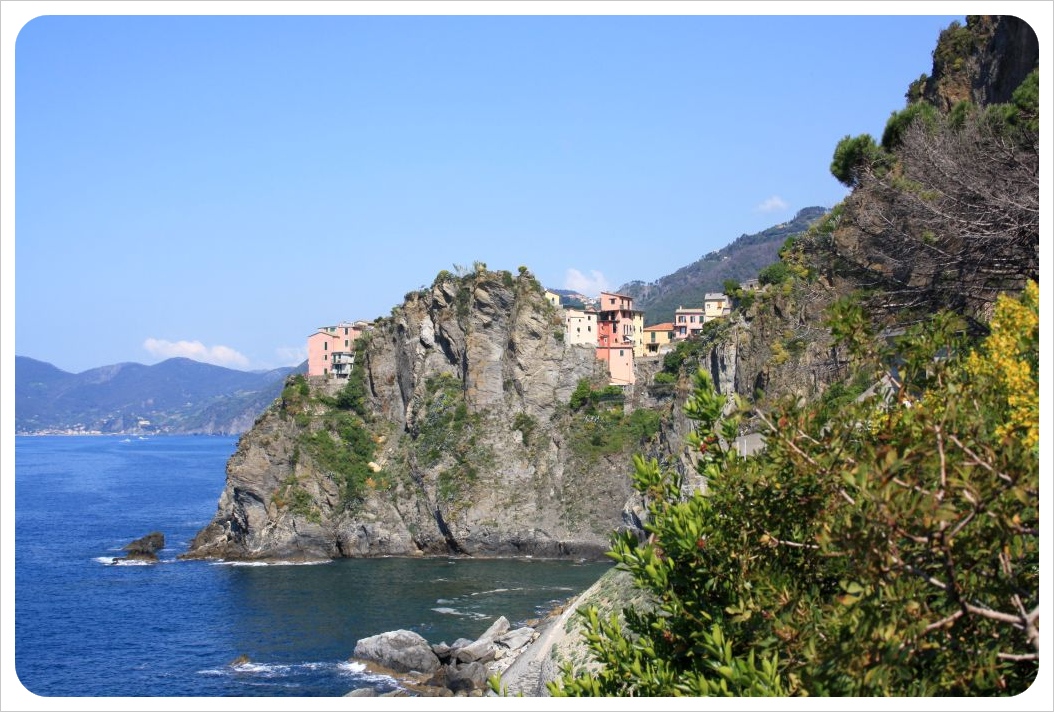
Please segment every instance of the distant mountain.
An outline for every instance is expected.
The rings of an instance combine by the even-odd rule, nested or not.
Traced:
[[[134,363],[123,363],[100,367],[77,374],[65,372],[48,363],[16,355],[15,388],[16,432],[21,434],[57,432],[227,434],[238,434],[248,429],[257,417],[279,394],[289,373],[306,371],[306,364],[260,372],[246,372],[203,363],[184,358],[173,358],[151,366]]]
[[[549,290],[560,297],[561,306],[581,309],[584,308],[596,308],[597,296],[590,297],[582,294],[576,290],[550,288]]]
[[[653,282],[634,281],[620,287],[617,292],[634,298],[635,309],[645,310],[645,321],[647,325],[673,321],[675,310],[680,306],[702,307],[705,292],[721,292],[725,281],[730,279],[740,282],[757,277],[760,270],[778,261],[778,251],[788,237],[802,233],[828,211],[822,207],[808,207],[799,211],[791,221],[779,224],[755,234],[743,235],[724,248],[711,252],[695,262]]]

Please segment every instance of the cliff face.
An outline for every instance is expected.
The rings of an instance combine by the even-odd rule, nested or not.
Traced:
[[[977,105],[1009,102],[1013,92],[1027,75],[1038,65],[1039,53],[1038,37],[1028,23],[1014,16],[968,16],[965,26],[954,24],[942,32],[933,53],[934,61],[932,75],[927,78],[922,89],[924,99],[945,112],[950,111],[958,102],[969,101]]]
[[[607,548],[610,532],[622,524],[622,511],[630,492],[630,453],[643,446],[640,438],[605,447],[583,439],[584,415],[572,413],[567,404],[580,379],[606,383],[606,370],[592,349],[563,344],[561,315],[545,301],[539,285],[527,271],[518,276],[481,270],[461,278],[442,272],[431,289],[412,294],[389,317],[379,320],[360,345],[356,366],[364,395],[358,414],[336,407],[344,383],[320,378],[290,386],[244,437],[228,465],[226,486],[213,521],[195,537],[186,556],[239,559],[438,554],[567,556],[598,556]],[[368,453],[367,477],[349,454]],[[625,407],[628,412],[639,399],[629,398]]]
[[[442,272],[430,289],[411,294],[389,317],[378,321],[357,353],[354,393],[331,381],[293,383],[242,439],[228,466],[228,481],[213,521],[195,537],[187,556],[249,559],[431,554],[590,556],[606,551],[611,530],[638,524],[644,507],[630,490],[631,454],[639,452],[665,460],[688,474],[693,470],[681,443],[690,426],[680,407],[690,386],[686,372],[674,393],[657,400],[647,390],[655,363],[641,362],[637,387],[620,400],[577,411],[568,405],[579,381],[605,383],[604,367],[592,349],[563,344],[560,317],[531,275],[480,270],[461,277]],[[1017,142],[1001,162],[976,151],[1001,146],[1001,134],[978,133],[989,125],[967,117],[941,123],[941,131],[907,131],[893,158],[897,170],[864,175],[849,198],[781,252],[788,279],[776,280],[739,307],[698,363],[712,373],[717,389],[757,401],[790,395],[811,400],[851,373],[846,357],[834,347],[822,315],[838,297],[866,288],[877,328],[894,328],[928,310],[952,308],[980,319],[997,290],[1013,291],[1038,269],[1038,195],[1038,142]],[[1034,33],[1013,18],[979,18],[941,40],[961,42],[962,55],[935,51],[931,102],[940,109],[953,106],[954,70],[982,103],[1004,96],[1028,64]],[[947,164],[965,192],[947,205],[931,198],[953,187],[941,178]]]
[[[948,309],[962,316],[972,330],[982,334],[998,293],[1018,293],[1029,279],[1038,279],[1038,135],[1029,127],[1038,112],[1014,94],[1038,65],[1038,41],[1028,24],[1013,16],[970,16],[965,26],[954,23],[942,33],[933,54],[932,74],[908,88],[910,102],[932,106],[937,116],[902,127],[899,138],[890,141],[885,159],[862,167],[851,195],[780,253],[788,278],[750,297],[754,304],[733,314],[737,324],[711,354],[712,364],[734,363],[732,390],[746,398],[795,396],[808,399],[823,393],[829,384],[844,381],[851,371],[846,355],[835,348],[823,318],[829,306],[844,295],[859,295],[877,332],[894,331],[938,310]],[[1009,111],[985,111],[997,103]]]

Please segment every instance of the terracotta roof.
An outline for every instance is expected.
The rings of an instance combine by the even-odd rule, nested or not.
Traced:
[[[644,327],[644,331],[670,331],[674,330],[674,324],[671,322],[667,322],[649,326]]]

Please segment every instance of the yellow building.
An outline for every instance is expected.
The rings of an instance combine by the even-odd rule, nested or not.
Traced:
[[[674,341],[675,333],[675,328],[673,322],[667,322],[646,327],[643,328],[644,340],[644,349],[647,354],[657,354],[666,350],[662,348],[669,345]]]

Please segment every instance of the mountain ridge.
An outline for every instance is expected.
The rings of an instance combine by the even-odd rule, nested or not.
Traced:
[[[757,277],[761,270],[779,260],[778,251],[788,239],[804,232],[827,213],[829,209],[819,206],[801,208],[791,220],[774,225],[757,233],[741,235],[724,247],[713,251],[671,273],[651,282],[635,280],[621,286],[615,291],[635,299],[635,308],[644,311],[646,325],[673,321],[675,310],[680,306],[701,306],[706,292],[722,292],[726,280],[740,282]]]
[[[15,426],[17,434],[78,433],[121,434],[238,434],[248,429],[257,415],[278,395],[287,376],[305,369],[305,364],[253,373],[176,357],[151,365],[123,362],[97,367],[75,374],[60,369],[52,364],[25,356],[15,356],[16,410]]]

